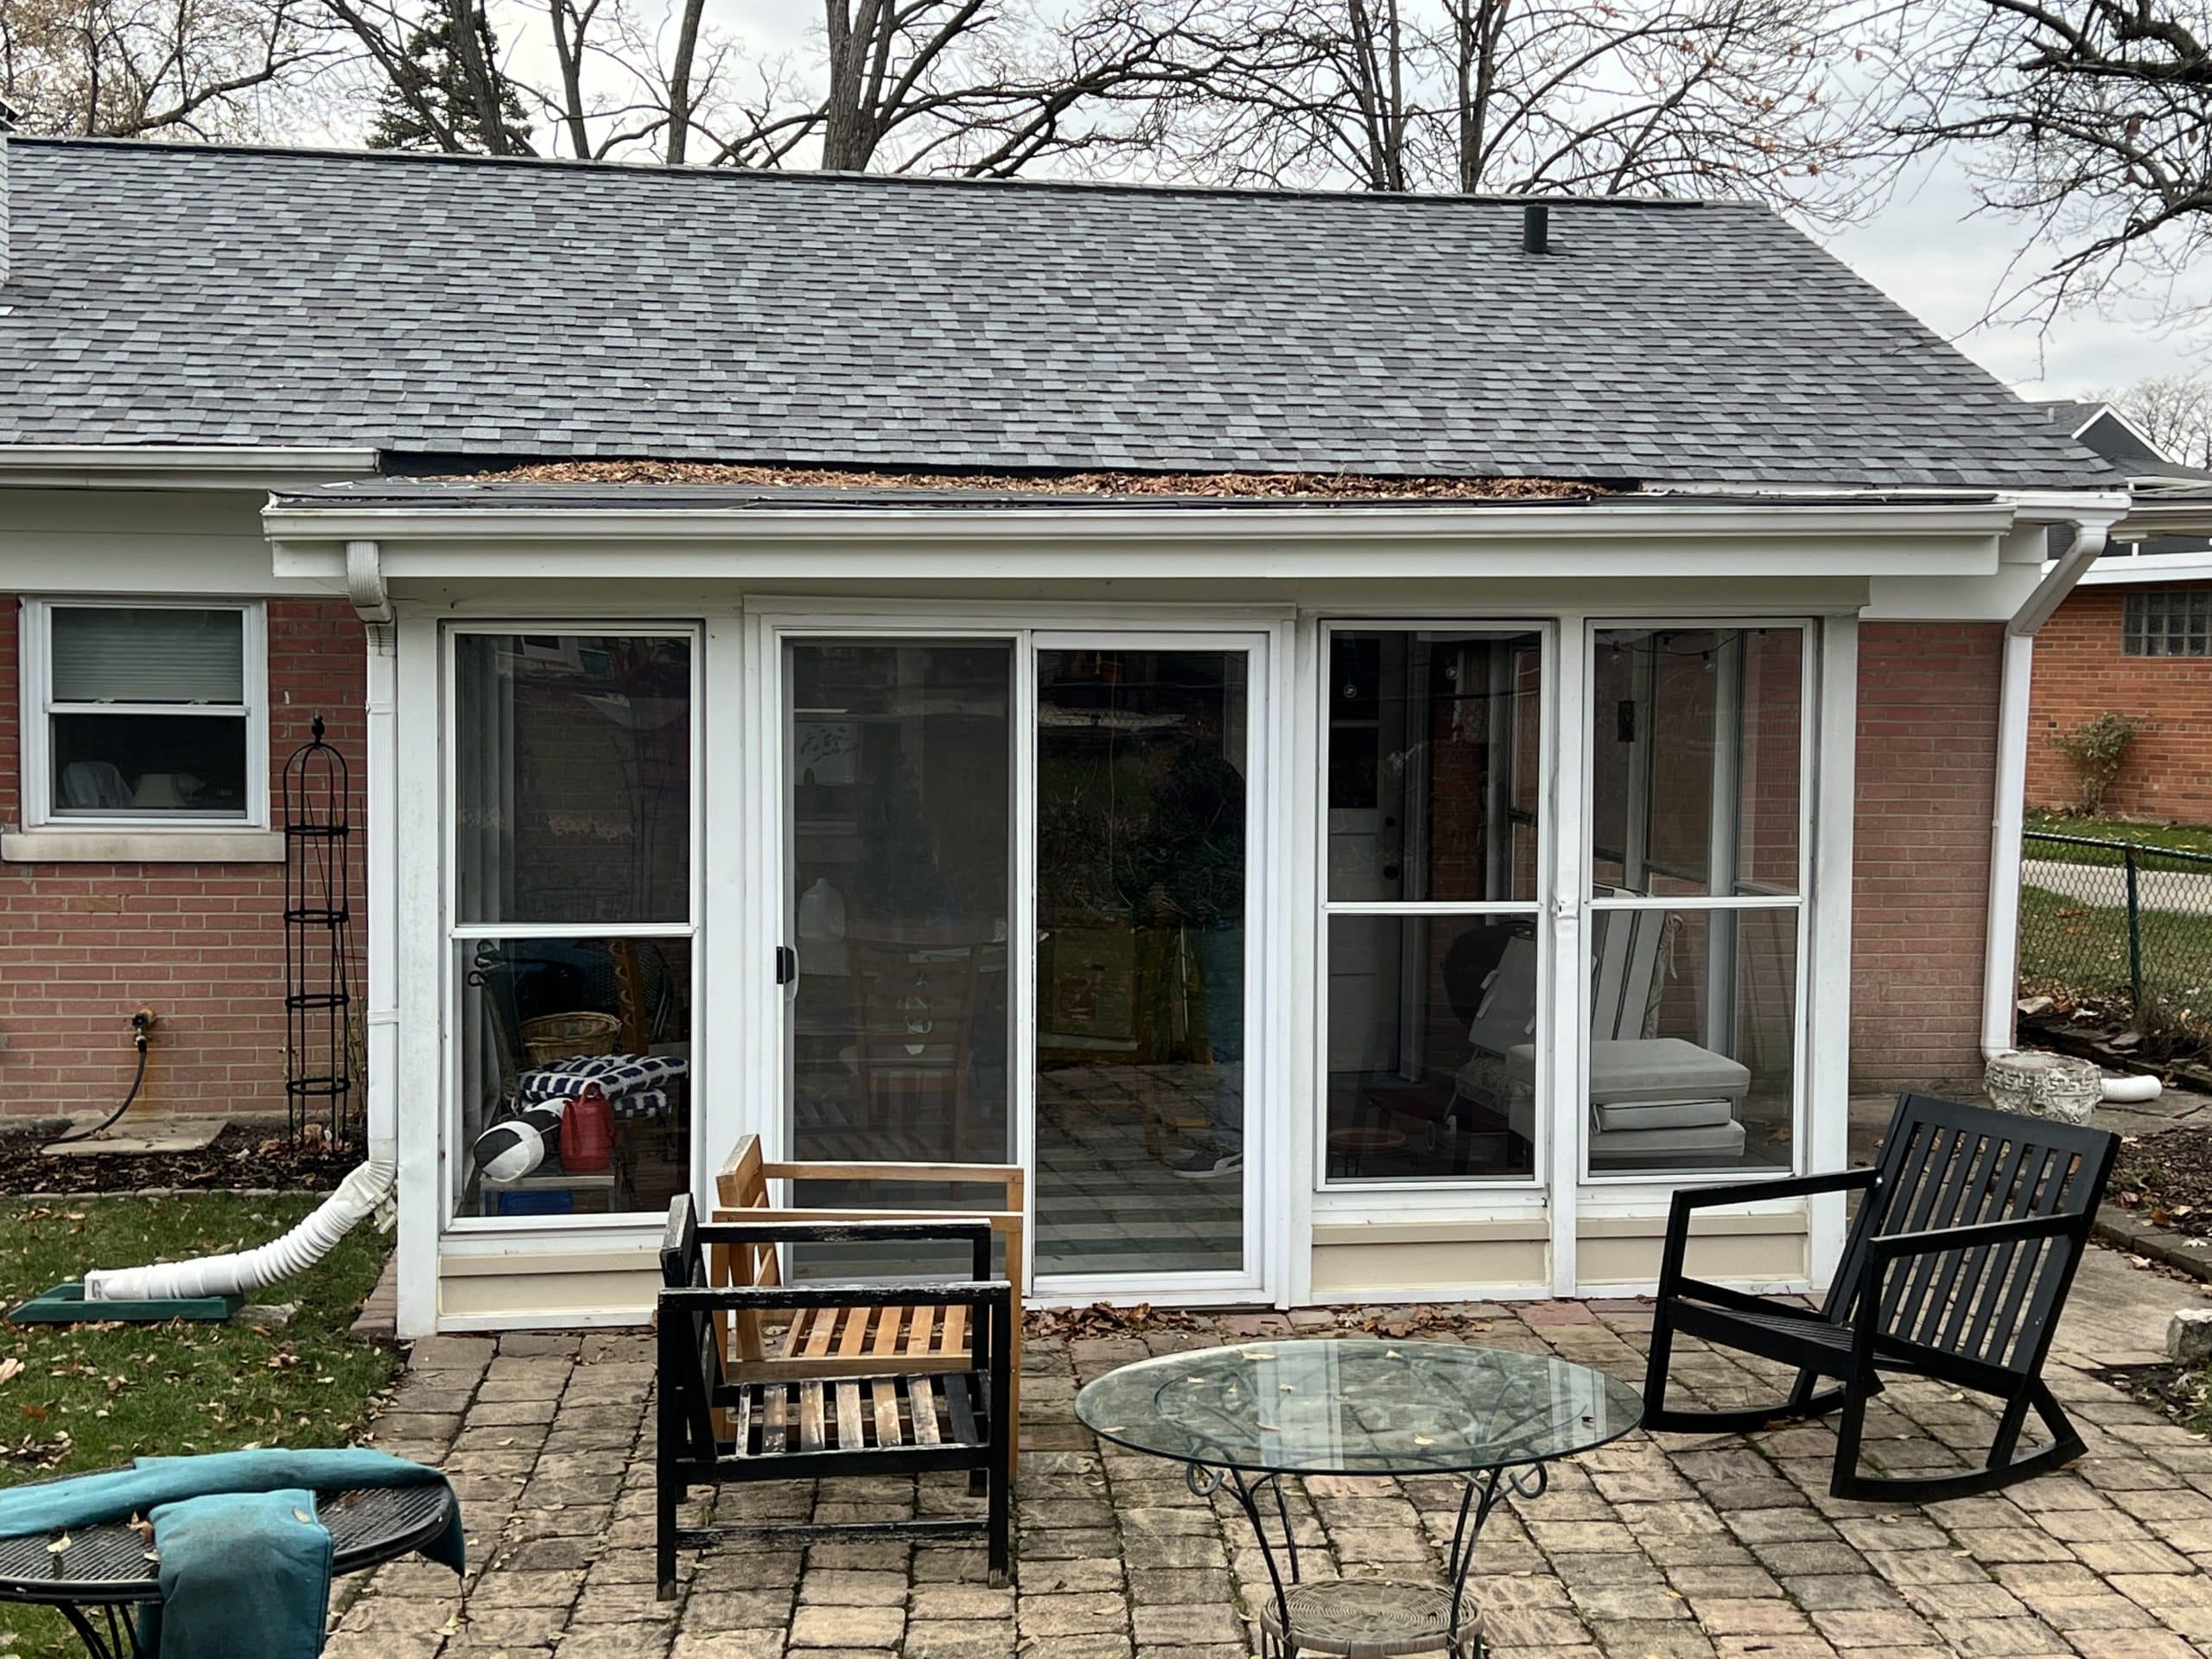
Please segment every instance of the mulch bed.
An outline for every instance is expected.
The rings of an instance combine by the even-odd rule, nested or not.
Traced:
[[[49,1193],[130,1193],[149,1189],[273,1189],[317,1192],[332,1190],[361,1160],[359,1147],[294,1142],[287,1137],[233,1125],[205,1148],[184,1153],[48,1158],[40,1153],[48,1136],[0,1136],[0,1194]]]
[[[2212,1129],[2177,1128],[2149,1135],[2124,1144],[2107,1195],[2108,1201],[2133,1211],[2161,1228],[2195,1237],[2212,1237]]]
[[[2139,1403],[2158,1411],[2173,1421],[2202,1433],[2212,1420],[2212,1388],[2204,1371],[2162,1363],[2108,1369],[2098,1374],[2103,1382],[2121,1389]]]

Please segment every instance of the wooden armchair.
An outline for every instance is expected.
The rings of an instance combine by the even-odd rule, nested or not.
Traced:
[[[2117,1135],[1916,1095],[1901,1097],[1874,1168],[1681,1190],[1675,1194],[1659,1281],[1645,1390],[1645,1427],[1659,1431],[1745,1431],[1781,1417],[1841,1412],[1830,1491],[1835,1497],[1935,1502],[1986,1492],[2070,1461],[2085,1446],[2039,1374],[2117,1154]],[[1818,1310],[1710,1283],[1684,1273],[1689,1222],[1694,1210],[1764,1199],[1853,1191],[1863,1194],[1831,1291]],[[1858,1469],[1866,1403],[1883,1389],[1882,1371],[1930,1378],[2002,1402],[1984,1465],[1959,1472],[1872,1477]],[[1796,1382],[1785,1400],[1749,1409],[1712,1411],[1670,1406],[1666,1398],[1672,1340],[1680,1333],[1793,1367]],[[2029,1411],[2041,1418],[2050,1440],[2034,1451],[2018,1450]]]
[[[1015,1316],[1011,1286],[989,1274],[992,1233],[984,1218],[876,1218],[859,1223],[765,1221],[699,1225],[688,1193],[672,1200],[661,1254],[662,1286],[657,1304],[656,1576],[660,1600],[676,1593],[677,1550],[731,1538],[984,1535],[991,1583],[1002,1586],[1011,1572],[1012,1364]],[[982,1517],[925,1516],[899,1520],[681,1525],[680,1509],[694,1485],[922,1472],[963,1470],[988,1499]],[[962,1319],[971,1337],[958,1369],[918,1368],[893,1355],[859,1351],[806,1358],[804,1370],[768,1374],[728,1364],[722,1321],[836,1309],[859,1320],[892,1303]],[[888,1242],[911,1251],[933,1241],[964,1245],[969,1262],[965,1272],[926,1283],[712,1286],[704,1250],[772,1254],[779,1243]]]
[[[1025,1175],[1017,1166],[764,1160],[757,1135],[741,1136],[716,1179],[715,1223],[810,1224],[912,1221],[986,1223],[1003,1245],[1004,1276],[1012,1287],[1013,1318],[1006,1418],[1017,1447],[1025,1235]],[[725,1362],[736,1377],[767,1379],[847,1375],[856,1356],[903,1373],[964,1372],[974,1368],[974,1332],[965,1306],[918,1300],[846,1306],[833,1302],[792,1306],[780,1332],[766,1328],[758,1309],[735,1308],[716,1313],[715,1324]],[[994,1211],[941,1211],[883,1207],[779,1208],[771,1205],[768,1184],[781,1179],[866,1186],[978,1185],[999,1188],[1002,1206]],[[718,1287],[762,1287],[781,1283],[778,1255],[772,1245],[716,1243],[708,1249],[709,1284]]]

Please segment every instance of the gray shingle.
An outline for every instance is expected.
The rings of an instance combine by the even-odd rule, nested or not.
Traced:
[[[333,444],[492,456],[620,455],[931,467],[1316,470],[1844,486],[2058,486],[2110,482],[2101,461],[1768,210],[1747,204],[1554,203],[1552,257],[1522,254],[1514,201],[940,181],[15,139],[14,268],[0,321],[0,442]]]

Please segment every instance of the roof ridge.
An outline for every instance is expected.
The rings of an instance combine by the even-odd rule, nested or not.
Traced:
[[[392,163],[527,168],[652,176],[744,181],[766,186],[798,186],[828,181],[879,187],[1020,189],[1168,196],[1446,206],[1519,207],[1535,200],[1552,206],[1666,210],[1732,207],[1772,212],[1771,205],[1744,196],[1712,197],[1556,194],[1521,192],[1387,192],[1348,188],[1211,185],[1172,181],[1070,178],[1038,175],[989,176],[794,168],[786,169],[686,165],[556,156],[516,156],[268,143],[212,143],[175,139],[16,133],[6,136],[11,145],[67,150],[97,149]]]

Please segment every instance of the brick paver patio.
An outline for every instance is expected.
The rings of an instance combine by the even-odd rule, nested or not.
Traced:
[[[1094,1445],[1070,1413],[1078,1382],[1150,1352],[1337,1322],[1321,1314],[1222,1317],[1195,1329],[1030,1343],[1027,1357],[1016,1590],[987,1588],[980,1546],[829,1541],[800,1549],[731,1545],[686,1560],[680,1599],[653,1599],[648,1340],[633,1332],[435,1338],[420,1343],[376,1443],[448,1469],[466,1510],[474,1560],[464,1597],[443,1569],[408,1562],[344,1587],[332,1659],[413,1659],[476,1654],[575,1659],[991,1659],[1018,1652],[1066,1659],[1244,1659],[1265,1571],[1234,1506],[1192,1496],[1173,1465]],[[1834,1438],[1824,1425],[1783,1426],[1751,1437],[1636,1436],[1554,1467],[1549,1493],[1492,1518],[1474,1574],[1498,1659],[1760,1656],[1764,1659],[1896,1659],[1940,1655],[2160,1659],[2212,1651],[2212,1448],[2097,1378],[2094,1357],[2069,1350],[2048,1376],[2092,1443],[2088,1459],[2005,1495],[1920,1508],[1840,1503],[1825,1495]],[[1291,1490],[1301,1542],[1319,1551],[1321,1573],[1434,1566],[1450,1536],[1454,1482],[1313,1479]],[[1649,1314],[1642,1304],[1548,1304],[1457,1307],[1452,1323],[1416,1333],[1543,1350],[1637,1380]],[[1908,1383],[1887,1395],[1869,1419],[1869,1452],[1894,1469],[1949,1462],[1948,1444],[1986,1445],[1989,1414],[1940,1388]],[[954,1478],[738,1489],[727,1500],[765,1518],[868,1518],[968,1505],[963,1484]],[[1713,1352],[1690,1351],[1676,1370],[1713,1404],[1745,1400],[1773,1383]]]

